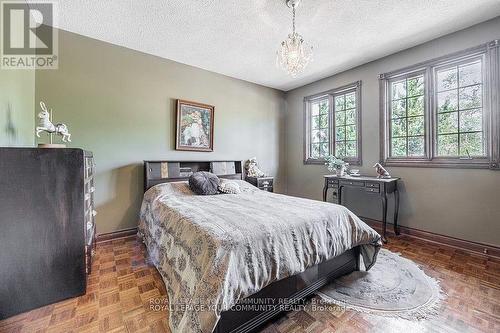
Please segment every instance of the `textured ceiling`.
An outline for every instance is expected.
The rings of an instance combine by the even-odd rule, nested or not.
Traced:
[[[275,66],[275,53],[278,45],[287,35],[291,28],[291,13],[282,0],[127,0],[59,0],[58,26],[63,29],[129,48],[241,79],[286,91],[356,66],[500,15],[500,0],[303,0],[297,11],[297,31],[314,46],[314,60],[299,77],[293,79]]]

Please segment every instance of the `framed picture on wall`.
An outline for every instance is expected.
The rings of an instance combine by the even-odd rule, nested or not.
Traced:
[[[213,151],[214,113],[214,106],[183,100],[177,100],[177,114],[176,137],[176,150],[197,151]]]

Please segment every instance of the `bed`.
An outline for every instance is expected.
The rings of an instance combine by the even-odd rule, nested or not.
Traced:
[[[381,237],[346,208],[338,205],[261,191],[242,180],[241,161],[229,162],[227,168],[218,166],[220,179],[230,179],[238,184],[241,190],[241,194],[195,195],[190,189],[186,180],[189,172],[213,169],[213,162],[188,162],[146,161],[144,165],[145,179],[145,192],[140,214],[139,233],[147,247],[149,258],[159,271],[165,283],[169,301],[169,321],[172,332],[252,332],[272,317],[299,304],[306,297],[335,278],[358,269],[361,255],[367,270],[374,264],[381,244]]]

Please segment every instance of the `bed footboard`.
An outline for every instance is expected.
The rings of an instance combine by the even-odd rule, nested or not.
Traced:
[[[214,331],[216,333],[243,333],[256,331],[261,325],[282,312],[286,311],[290,304],[297,304],[318,289],[329,283],[336,278],[354,271],[359,270],[360,260],[360,250],[358,246],[338,256],[320,264],[312,267],[301,273],[275,282],[269,285],[257,293],[246,298],[240,302],[230,310],[222,312],[221,317]],[[244,305],[266,305],[252,310],[247,310]]]

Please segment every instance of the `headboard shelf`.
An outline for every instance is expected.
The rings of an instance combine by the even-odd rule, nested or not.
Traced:
[[[242,161],[176,161],[154,160],[150,160],[148,161],[144,161],[144,191],[158,184],[170,182],[184,181],[188,180],[191,174],[198,171],[209,171],[221,178],[238,179],[243,179],[242,165]]]

